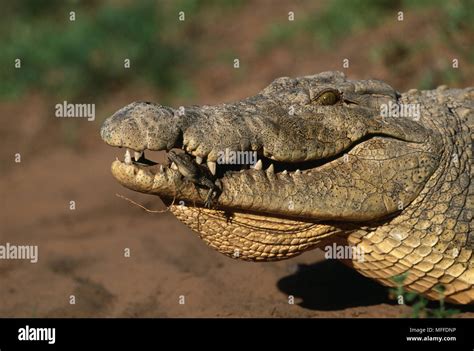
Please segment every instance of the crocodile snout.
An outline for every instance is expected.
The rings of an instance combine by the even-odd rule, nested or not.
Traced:
[[[124,107],[105,120],[101,128],[100,133],[103,140],[110,146],[125,147],[140,152],[144,150],[169,150],[179,144],[182,137],[182,124],[183,118],[173,109],[156,104],[145,102],[134,102]]]

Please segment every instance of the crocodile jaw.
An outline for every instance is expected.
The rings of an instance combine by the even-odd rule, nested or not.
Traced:
[[[222,210],[228,213],[249,213],[264,218],[286,218],[305,223],[334,223],[327,227],[340,228],[346,224],[357,223],[384,218],[407,206],[417,195],[438,164],[437,155],[430,150],[430,134],[416,122],[406,119],[384,119],[379,116],[379,105],[373,106],[373,102],[396,101],[396,92],[384,83],[369,81],[364,85],[347,81],[339,74],[322,74],[294,80],[285,78],[277,80],[256,96],[230,105],[191,107],[183,114],[164,106],[147,103],[133,103],[118,111],[103,123],[101,135],[105,142],[113,146],[127,147],[136,151],[182,149],[197,160],[207,160],[211,171],[222,168],[215,163],[219,152],[228,149],[235,151],[257,152],[263,161],[243,171],[228,170],[217,176],[222,188],[214,211]],[[188,208],[195,207],[200,210],[208,191],[184,180],[178,171],[165,167],[139,165],[128,162],[115,161],[112,165],[112,174],[124,186],[136,191],[157,195],[169,203],[174,199],[180,201]],[[332,106],[324,106],[312,102],[313,97],[329,88],[340,90],[340,95],[348,98]],[[213,237],[196,221],[195,229],[203,236]],[[182,215],[181,219],[191,225]],[[366,99],[374,95],[376,99]]]
[[[237,209],[226,210],[210,209],[196,206],[196,202],[192,203],[191,198],[202,203],[205,194],[193,185],[185,182],[178,171],[165,166],[154,167],[155,173],[152,168],[147,168],[117,160],[112,163],[111,170],[113,175],[121,184],[129,189],[149,194],[159,195],[169,206],[170,211],[181,221],[199,234],[202,239],[212,248],[232,258],[250,261],[271,261],[287,259],[319,246],[329,238],[343,232],[342,228],[329,225],[294,219],[275,217],[269,214],[261,215],[254,213],[243,212]],[[185,203],[182,198],[188,199]]]
[[[231,257],[249,260],[276,260],[290,257],[328,241],[359,248],[364,252],[364,261],[352,260],[352,266],[362,274],[388,286],[394,286],[393,276],[407,274],[404,288],[432,299],[439,299],[438,283],[445,285],[445,301],[467,304],[474,302],[473,222],[471,209],[474,199],[470,166],[472,162],[473,89],[447,89],[443,87],[430,91],[411,90],[398,98],[401,104],[413,103],[422,105],[421,123],[413,123],[402,118],[384,121],[388,124],[378,130],[382,133],[343,150],[347,155],[346,161],[338,155],[318,165],[296,171],[299,161],[340,150],[335,134],[331,134],[335,119],[342,130],[351,135],[360,130],[359,117],[377,119],[377,105],[382,101],[398,99],[392,88],[378,81],[348,81],[340,73],[327,73],[293,80],[286,78],[278,79],[258,95],[260,100],[251,98],[231,105],[191,109],[191,114],[185,118],[159,118],[160,114],[169,115],[171,109],[161,108],[148,115],[139,108],[137,117],[133,104],[103,125],[102,137],[109,145],[129,147],[139,152],[145,149],[167,150],[180,146],[201,162],[206,154],[212,160],[212,149],[241,140],[246,131],[253,130],[236,150],[255,150],[264,146],[263,156],[283,163],[269,168],[266,162],[255,170],[222,174],[218,178],[225,188],[214,209],[200,208],[200,200],[203,195],[177,173],[163,170],[167,177],[156,177],[153,168],[133,167],[129,155],[126,166],[116,161],[112,168],[115,177],[128,188],[161,196],[176,216],[200,235],[210,246]],[[297,115],[290,119],[281,117],[282,110],[274,107],[295,104],[297,108],[311,103],[320,86],[337,88],[346,99],[373,114],[368,116],[360,109],[328,107],[323,119],[318,108],[312,110],[317,114]],[[323,123],[329,147],[314,153],[299,137],[317,129],[307,128],[313,121],[311,116]],[[360,208],[359,204],[368,204],[363,210],[371,220],[358,222],[354,215]],[[360,201],[362,196],[375,188],[379,201]],[[266,95],[271,103],[258,112],[255,108]],[[320,206],[338,216],[329,221],[321,220],[327,216]],[[378,220],[382,201],[389,217]],[[290,196],[295,206],[281,210]],[[282,164],[293,168],[284,174],[281,169]],[[245,112],[261,113],[249,119]],[[337,111],[351,118],[342,121]],[[398,200],[397,212],[393,212],[394,200]],[[223,130],[232,136],[218,134]],[[340,197],[345,188],[347,196]],[[361,125],[372,123],[366,119]],[[371,187],[363,189],[367,182]]]
[[[347,155],[310,170],[274,173],[273,168],[227,172],[219,181],[222,186],[222,192],[217,201],[215,210],[202,208],[208,191],[184,180],[179,171],[163,165],[147,166],[117,160],[112,163],[112,174],[123,186],[142,193],[159,195],[168,205],[177,218],[194,230],[213,248],[231,257],[248,260],[276,260],[289,258],[320,245],[338,234],[349,233],[360,227],[356,223],[384,217],[397,211],[401,203],[409,204],[423,187],[424,181],[433,172],[430,166],[436,162],[431,154],[416,150],[416,145],[395,140],[374,138],[353,148]],[[373,169],[357,178],[346,176],[354,169]],[[350,196],[343,190],[349,186],[347,182],[351,182],[352,192]],[[402,190],[398,187],[406,178],[410,180]],[[375,186],[369,179],[375,175],[378,179]],[[396,164],[391,161],[397,159]]]

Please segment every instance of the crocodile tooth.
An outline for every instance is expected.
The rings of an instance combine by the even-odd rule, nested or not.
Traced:
[[[178,170],[178,166],[174,163],[176,162],[172,162],[171,167],[173,170]]]
[[[197,155],[195,160],[197,164],[201,164],[203,160],[202,157],[198,156]]]
[[[258,160],[254,167],[256,171],[257,170],[262,170],[262,161],[260,160]]]
[[[281,173],[284,174],[286,175],[288,173],[287,170],[285,170]]]
[[[300,170],[298,168],[295,173],[296,174],[300,174]]]
[[[208,160],[207,165],[213,176],[214,175],[216,174],[216,162],[209,161]]]
[[[135,161],[138,161],[141,157],[143,155],[143,151],[139,152],[135,151],[134,153],[134,157]]]
[[[274,165],[272,164],[268,167],[267,172],[268,173],[274,173]]]
[[[159,170],[160,173],[164,173],[164,170],[163,165],[160,165]]]
[[[126,151],[124,160],[125,164],[130,165],[132,162],[130,153],[128,149]]]

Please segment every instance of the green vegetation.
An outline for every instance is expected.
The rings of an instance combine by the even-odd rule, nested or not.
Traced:
[[[263,52],[277,46],[288,47],[295,51],[313,51],[324,56],[324,50],[342,51],[341,43],[350,45],[350,41],[343,39],[357,37],[358,42],[364,41],[364,34],[369,37],[371,44],[367,58],[375,65],[388,68],[394,76],[405,77],[405,81],[411,81],[411,87],[417,87],[421,89],[432,89],[441,84],[452,86],[460,85],[468,78],[453,67],[451,60],[455,58],[459,60],[459,67],[464,68],[474,62],[474,7],[471,0],[456,0],[452,1],[434,0],[399,0],[395,1],[345,0],[332,0],[323,7],[304,13],[295,13],[296,21],[283,21],[271,25],[257,44],[257,48]],[[393,30],[383,31],[382,26],[396,26],[400,10],[403,14],[403,19],[409,27],[405,28],[405,32],[411,28],[423,27],[423,35],[407,35],[380,37],[384,34],[393,33]],[[382,29],[372,36],[370,28]]]
[[[161,13],[155,9],[152,0],[127,6],[117,7],[102,6],[96,9],[84,6],[71,6],[54,0],[44,1],[45,7],[36,14],[34,2],[28,6],[20,7],[15,20],[9,21],[8,29],[3,28],[1,33],[6,33],[6,38],[1,38],[4,43],[0,63],[4,67],[10,67],[1,87],[0,95],[17,95],[29,88],[36,88],[53,94],[66,96],[83,95],[91,96],[120,84],[135,76],[145,77],[158,86],[166,86],[173,85],[173,71],[179,64],[184,48],[167,43],[159,36],[164,22]],[[21,58],[21,69],[14,69],[13,64],[16,58]],[[76,21],[70,21],[68,15],[72,7],[75,11]],[[124,69],[124,59],[131,59],[131,69]]]
[[[380,63],[385,67],[390,67],[391,72],[395,75],[402,77],[408,77],[418,75],[419,79],[415,87],[422,90],[427,89],[432,89],[442,84],[449,86],[454,86],[462,80],[462,75],[461,71],[453,68],[450,57],[444,56],[437,58],[436,63],[420,65],[419,62],[431,62],[426,56],[436,50],[431,44],[421,41],[410,43],[398,39],[394,39],[380,44],[371,48],[370,55],[370,60],[375,64]]]
[[[437,0],[432,1],[424,0],[400,0],[396,1],[386,0],[377,1],[365,0],[333,0],[324,8],[305,15],[304,19],[298,21],[281,23],[273,25],[259,43],[260,49],[266,49],[282,43],[287,44],[294,42],[299,42],[298,37],[309,37],[317,41],[319,46],[326,48],[334,47],[338,39],[350,35],[354,32],[363,29],[380,25],[391,15],[395,20],[399,11],[435,9],[440,13],[440,33],[449,36],[455,44],[456,33],[465,32],[472,34],[474,29],[474,8],[470,0],[447,1]],[[471,47],[470,54],[474,55]]]
[[[191,75],[202,63],[195,51],[203,32],[201,23],[211,23],[216,16],[232,14],[245,0],[186,0],[166,1],[142,0],[138,1],[60,0],[24,0],[8,2],[2,5],[2,20],[0,24],[0,80],[0,99],[16,97],[28,91],[38,91],[58,99],[70,99],[97,97],[128,85],[149,84],[173,96],[189,96],[193,94],[193,86],[184,78]],[[382,26],[388,19],[395,21],[398,11],[436,11],[440,39],[460,55],[460,62],[474,62],[474,46],[472,40],[474,29],[474,7],[469,0],[441,1],[409,0],[331,0],[323,7],[307,13],[296,13],[296,21],[275,23],[257,44],[264,50],[280,45],[298,50],[308,49],[307,40],[317,45],[317,49],[336,47],[340,39],[371,27]],[[407,43],[403,37],[396,42],[379,43],[371,57],[393,68],[401,76],[412,76],[411,68],[417,67],[421,70],[419,88],[429,88],[437,84],[450,84],[459,81],[459,74],[451,69],[450,63],[423,68],[410,58],[421,54],[420,50],[425,43]],[[228,51],[215,53],[220,60],[237,56],[230,46]],[[178,20],[179,11],[184,11],[186,18],[184,22]],[[21,59],[21,69],[15,68],[15,59]],[[76,21],[70,21],[70,11],[75,11]],[[124,59],[130,59],[130,68],[124,68]],[[244,78],[245,73],[243,68],[237,72]],[[437,47],[424,47],[435,52]]]
[[[445,289],[443,285],[438,285],[435,289],[439,294],[439,308],[428,308],[428,300],[416,293],[404,291],[404,282],[407,278],[407,274],[403,274],[398,276],[393,277],[392,281],[396,284],[395,288],[390,289],[389,293],[392,299],[396,299],[398,303],[405,304],[406,302],[410,303],[411,309],[411,315],[406,317],[417,318],[448,318],[452,317],[460,312],[459,310],[451,309],[446,309],[445,304],[445,298],[444,293]]]
[[[97,96],[140,79],[166,91],[182,90],[189,95],[190,86],[183,79],[183,70],[191,65],[186,59],[192,56],[192,40],[183,40],[188,34],[187,29],[191,13],[195,16],[216,6],[220,8],[232,8],[240,4],[238,0],[219,1],[215,0],[200,1],[194,0],[185,0],[170,2],[143,1],[103,2],[92,0],[78,2],[74,1],[46,0],[40,2],[33,0],[26,0],[4,4],[2,20],[0,24],[0,39],[2,46],[0,53],[1,79],[0,98],[9,98],[18,96],[29,90],[37,90],[53,96],[68,98]],[[178,21],[178,13],[185,10],[186,22]],[[21,60],[21,69],[14,68],[16,58]],[[70,10],[75,12],[75,21],[70,21]],[[130,69],[124,67],[126,58],[130,60]]]
[[[314,34],[314,37],[325,47],[332,47],[334,41],[348,34],[352,31],[356,31],[360,29],[379,24],[388,14],[394,13],[398,6],[397,1],[387,0],[376,1],[364,0],[347,1],[345,0],[333,0],[320,16],[314,20],[308,20],[305,24],[306,30]]]
[[[316,40],[318,44],[326,48],[333,47],[336,40],[348,34],[352,31],[376,25],[387,15],[394,12],[399,5],[396,1],[386,0],[377,1],[363,0],[332,0],[324,9],[316,11],[305,16],[304,20],[285,23],[275,24],[270,29],[270,33],[260,41],[261,49],[265,49],[283,42],[287,43],[294,40],[296,36],[307,35]]]
[[[422,76],[418,85],[418,89],[432,89],[437,86],[441,84],[448,85],[448,86],[453,85],[458,82],[459,82],[461,78],[461,74],[457,71],[452,69],[450,65],[445,65],[445,68],[439,69],[425,70]]]

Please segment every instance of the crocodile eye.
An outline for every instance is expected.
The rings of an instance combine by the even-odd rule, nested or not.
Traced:
[[[332,90],[327,90],[323,91],[317,96],[315,100],[318,104],[327,106],[328,105],[333,105],[339,101],[340,99],[340,94],[338,91],[334,90],[330,89]]]

